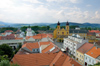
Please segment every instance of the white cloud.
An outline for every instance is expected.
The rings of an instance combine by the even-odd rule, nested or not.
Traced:
[[[12,0],[1,0],[0,3],[0,21],[8,22],[21,23],[31,23],[46,22],[57,22],[58,20],[61,21],[67,21],[67,20],[75,22],[94,22],[95,19],[98,19],[95,21],[99,22],[100,21],[99,17],[100,18],[99,14],[100,15],[99,11],[96,11],[95,14],[91,12],[86,10],[87,11],[83,11],[79,8],[75,6],[70,7],[68,6],[61,6],[57,8],[59,9],[51,9],[56,6],[48,6],[51,8],[47,8],[49,7],[44,5],[46,3],[42,4],[41,3],[39,0],[16,0],[18,1]],[[74,3],[78,2],[78,0],[73,0],[73,4]],[[57,0],[47,0],[50,1],[59,1]],[[66,0],[59,0],[63,2]],[[48,4],[47,2],[46,4],[50,5],[50,3]]]
[[[36,0],[22,0],[24,1],[32,3],[38,3],[42,4],[40,1]]]
[[[86,5],[87,7],[91,7],[93,5],[88,5],[90,4]]]

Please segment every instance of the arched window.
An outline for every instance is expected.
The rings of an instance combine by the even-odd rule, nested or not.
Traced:
[[[61,33],[64,34],[64,32]]]

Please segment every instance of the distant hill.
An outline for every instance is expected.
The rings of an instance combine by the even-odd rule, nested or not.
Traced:
[[[23,26],[30,26],[28,25],[33,26],[50,26],[51,28],[55,28],[57,25],[57,23],[40,23],[26,24],[21,23],[23,24],[11,23],[9,23],[0,21],[0,27],[6,27],[10,26],[11,27],[15,27],[19,28]],[[73,22],[69,22],[69,25],[72,26],[73,25],[81,27],[92,27],[90,28],[96,27],[100,28],[100,24],[94,23],[87,23],[89,22],[83,23],[79,23]],[[66,22],[62,22],[61,21],[60,26],[66,26]]]
[[[89,27],[93,28],[96,27],[100,28],[100,24],[92,23],[79,23],[69,22],[69,25],[72,26],[72,25],[82,27]],[[57,25],[57,23],[53,24],[48,25],[52,28],[55,28]],[[62,22],[61,24],[60,22],[60,26],[66,26],[66,22]]]

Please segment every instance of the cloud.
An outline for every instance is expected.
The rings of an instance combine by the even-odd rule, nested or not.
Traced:
[[[24,1],[32,3],[38,3],[42,4],[43,3],[37,0],[22,0]]]
[[[87,7],[91,7],[93,5],[88,5],[90,4],[86,5]]]
[[[78,0],[70,0],[70,2],[74,3],[78,3],[80,1]]]
[[[94,22],[96,20],[97,23],[98,21],[99,23],[100,19],[99,20],[100,16],[98,15],[100,15],[99,11],[95,11],[95,13],[91,13],[93,12],[86,10],[87,11],[83,11],[81,8],[74,6],[66,6],[65,3],[61,3],[64,2],[71,3],[67,0],[60,0],[59,1],[59,4],[58,2],[56,6],[55,3],[55,2],[59,0],[57,0],[46,0],[49,2],[44,3],[46,2],[41,2],[38,0],[1,0],[0,3],[0,21],[8,22],[21,23],[35,23],[44,22],[48,23],[46,22],[51,22],[53,23],[59,21],[57,20],[62,21],[66,21],[68,20],[69,21],[82,23],[80,22]],[[78,0],[71,0],[73,1],[69,0],[74,3],[78,3],[80,1]],[[46,5],[51,5],[49,6]],[[53,2],[53,6],[52,4]]]

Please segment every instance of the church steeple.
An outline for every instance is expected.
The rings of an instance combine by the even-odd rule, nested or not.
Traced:
[[[66,25],[69,25],[69,22],[67,21]]]
[[[59,20],[57,24],[58,25],[60,25]]]
[[[58,31],[60,28],[60,24],[58,20],[57,27]]]

